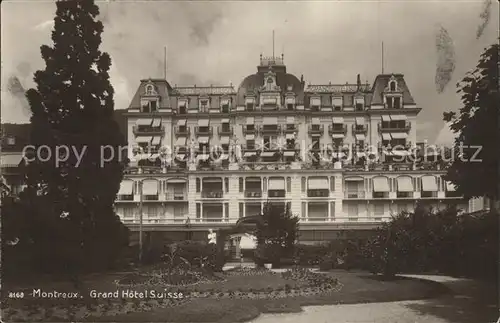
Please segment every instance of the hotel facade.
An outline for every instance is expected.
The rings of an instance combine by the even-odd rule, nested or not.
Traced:
[[[359,75],[354,83],[317,85],[311,84],[287,72],[283,57],[265,57],[261,56],[256,73],[246,77],[239,86],[173,87],[166,79],[146,79],[142,80],[125,114],[130,163],[123,180],[115,206],[116,212],[133,231],[138,231],[141,210],[143,230],[161,232],[173,239],[183,239],[188,231],[193,239],[206,239],[207,230],[231,226],[242,217],[259,214],[266,202],[278,203],[300,218],[300,239],[304,242],[323,241],[341,237],[347,232],[371,230],[401,211],[412,211],[418,201],[430,207],[441,208],[453,203],[466,212],[470,211],[468,202],[456,194],[453,186],[443,180],[445,164],[436,157],[436,152],[416,143],[417,117],[421,109],[416,103],[402,74],[377,75],[372,84],[362,83]]]

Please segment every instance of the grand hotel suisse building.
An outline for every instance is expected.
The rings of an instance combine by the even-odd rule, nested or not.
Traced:
[[[420,111],[401,73],[378,75],[372,84],[362,83],[358,74],[357,83],[312,85],[287,72],[282,56],[265,58],[261,55],[257,73],[247,76],[239,86],[173,87],[164,79],[142,79],[126,113],[128,138],[131,163],[122,183],[116,204],[116,212],[133,230],[137,229],[141,208],[143,213],[143,226],[146,230],[181,233],[188,230],[201,238],[208,229],[228,226],[245,216],[259,214],[265,202],[281,203],[300,218],[301,240],[308,241],[332,239],[346,229],[360,230],[374,228],[393,214],[405,210],[412,211],[418,200],[436,209],[454,203],[467,212],[468,202],[455,194],[454,187],[442,179],[445,165],[424,149],[416,149],[416,117]],[[416,161],[411,154],[427,158]]]

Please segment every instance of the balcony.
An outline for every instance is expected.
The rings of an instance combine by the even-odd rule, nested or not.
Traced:
[[[355,134],[362,134],[366,135],[367,133],[367,126],[365,125],[352,125],[352,133]]]
[[[168,201],[187,201],[187,193],[185,192],[171,192],[171,191],[165,193],[165,200]]]
[[[384,123],[378,123],[378,132],[382,133],[387,132],[409,132],[411,129],[411,123],[405,120],[404,125],[402,122],[401,125],[394,125],[390,123],[382,122]]]
[[[189,137],[190,135],[190,128],[186,126],[176,126],[174,129],[175,136],[178,137],[182,136]]]
[[[268,190],[268,197],[273,198],[284,198],[286,195],[286,191],[284,190]]]
[[[258,127],[254,125],[245,125],[247,126],[243,126],[243,134],[245,135],[250,134],[254,134],[255,136],[258,132]]]
[[[262,196],[262,191],[258,190],[246,190],[245,193],[245,197],[248,198],[261,198]]]
[[[264,134],[271,133],[273,134],[278,133],[281,131],[281,126],[279,125],[263,125],[260,129],[260,133]]]
[[[347,131],[347,125],[343,124],[333,124],[329,125],[329,134],[330,136],[333,134],[341,134],[346,135]]]
[[[344,192],[344,198],[347,199],[364,199],[366,196],[366,192],[362,191],[348,191]]]
[[[218,199],[223,198],[223,192],[222,190],[218,191],[210,190],[203,190],[201,193],[201,197],[204,198],[211,198]]]
[[[226,127],[222,126],[218,129],[218,132],[219,136],[233,136],[233,127],[227,126]]]
[[[408,198],[406,199],[411,198],[409,199],[414,198],[414,192],[399,192],[399,190],[396,194],[396,197],[399,198],[403,199]]]
[[[295,124],[287,124],[282,127],[282,132],[286,134],[287,133],[293,133],[299,130]]]
[[[329,190],[325,189],[309,189],[307,192],[307,196],[310,197],[322,197],[322,198],[330,196],[329,195]]]
[[[117,195],[117,201],[134,201],[134,195]]]
[[[212,128],[208,127],[201,127],[197,126],[196,128],[195,126],[195,135],[198,136],[212,136],[213,132]]]
[[[324,132],[324,125],[314,124],[310,125],[309,124],[308,131],[309,135],[318,134],[322,135]]]
[[[159,135],[164,134],[165,130],[164,126],[155,127],[149,126],[147,126],[137,125],[133,127],[133,133],[136,135]]]

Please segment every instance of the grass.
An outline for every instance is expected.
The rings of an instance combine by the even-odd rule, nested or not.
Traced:
[[[177,306],[164,308],[156,308],[146,312],[135,312],[113,316],[88,318],[84,321],[93,322],[211,322],[224,323],[249,321],[263,313],[292,313],[302,311],[302,306],[317,305],[347,304],[409,300],[429,298],[447,291],[440,284],[432,283],[415,279],[405,278],[393,281],[384,281],[375,276],[361,272],[351,272],[337,271],[323,274],[338,279],[343,286],[340,290],[326,294],[303,296],[290,296],[278,299],[248,299],[226,298],[221,299],[207,298],[192,298]],[[263,290],[268,288],[281,289],[286,285],[291,288],[299,288],[304,286],[305,282],[286,279],[277,274],[266,273],[262,275],[249,276],[245,275],[224,275],[225,281],[221,282],[208,282],[189,287],[175,288],[183,292],[192,291],[245,291],[249,293],[253,290]],[[96,289],[100,291],[112,291],[117,289],[112,282],[118,275],[104,275],[95,277],[85,282],[86,289]]]

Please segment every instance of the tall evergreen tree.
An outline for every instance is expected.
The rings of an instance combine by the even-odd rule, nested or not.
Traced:
[[[96,19],[100,10],[93,0],[58,1],[52,38],[53,44],[41,46],[41,54],[46,64],[45,69],[37,71],[34,76],[37,87],[26,92],[33,113],[31,119],[32,128],[31,139],[36,149],[43,146],[50,146],[50,152],[40,148],[36,157],[26,168],[27,191],[33,211],[30,229],[41,254],[45,257],[50,250],[54,262],[79,270],[84,265],[105,265],[108,260],[112,260],[120,247],[127,243],[128,233],[114,212],[113,206],[123,175],[124,164],[121,160],[120,149],[126,142],[113,118],[114,105],[113,90],[108,73],[111,63],[109,55],[99,50],[104,25]],[[108,162],[110,155],[112,150],[114,157]],[[64,160],[57,164],[58,157]]]
[[[497,201],[496,206],[498,208],[500,176],[499,170],[500,154],[499,144],[500,140],[500,119],[499,44],[494,44],[484,51],[475,70],[468,73],[458,85],[458,92],[462,94],[463,105],[458,114],[451,112],[444,113],[444,120],[451,123],[450,129],[457,135],[455,140],[454,159],[446,174],[445,179],[450,181],[457,186],[457,191],[468,198],[485,196]]]

